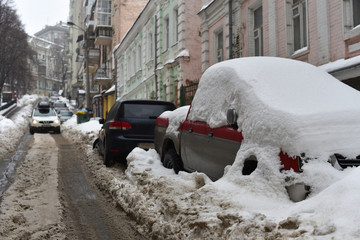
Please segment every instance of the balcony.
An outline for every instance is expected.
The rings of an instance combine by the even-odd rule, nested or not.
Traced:
[[[109,71],[105,68],[100,68],[96,70],[94,81],[95,79],[95,84],[100,85],[106,86],[110,86],[112,81],[111,75]]]
[[[94,65],[99,64],[100,57],[100,53],[99,49],[89,49],[88,55],[89,65],[90,67],[90,65]]]
[[[111,45],[112,41],[112,34],[113,30],[111,26],[98,26],[100,25],[96,26],[95,35],[95,44],[98,45]]]

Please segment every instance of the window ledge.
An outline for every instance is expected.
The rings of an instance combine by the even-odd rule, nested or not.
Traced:
[[[302,48],[298,50],[295,51],[291,56],[291,58],[297,58],[304,55],[308,54],[310,51],[308,47],[303,47],[305,48]]]
[[[344,40],[347,40],[356,36],[359,36],[360,34],[360,25],[357,25],[357,26],[351,29],[347,30],[344,31]]]

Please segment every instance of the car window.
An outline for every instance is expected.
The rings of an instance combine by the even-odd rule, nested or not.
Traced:
[[[63,116],[71,116],[74,114],[72,112],[66,111],[60,111],[60,114]]]
[[[170,105],[149,104],[134,104],[128,103],[130,104],[124,104],[123,107],[123,117],[126,118],[152,118],[154,119],[159,116],[159,115],[165,111],[169,110],[173,110],[173,107]]]
[[[56,114],[54,110],[50,109],[38,110],[40,109],[35,109],[34,112],[33,116],[38,117],[52,116],[56,116]]]
[[[57,107],[66,107],[66,104],[64,103],[55,103],[54,106]]]

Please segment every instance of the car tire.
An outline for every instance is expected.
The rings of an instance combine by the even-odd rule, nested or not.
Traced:
[[[30,128],[30,134],[33,135],[34,134],[34,130]]]
[[[179,156],[174,148],[171,148],[167,150],[164,156],[163,164],[165,168],[174,169],[174,170],[177,175],[179,171],[183,170],[183,165],[180,156]]]
[[[60,127],[56,129],[56,133],[59,134],[61,133],[61,131]]]
[[[104,159],[104,163],[106,167],[110,167],[114,165],[114,162],[112,158],[112,154],[110,152],[109,148],[106,143],[105,141],[104,146],[105,144]]]

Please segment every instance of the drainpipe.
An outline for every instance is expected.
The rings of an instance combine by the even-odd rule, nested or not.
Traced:
[[[115,62],[115,69],[114,73],[115,75],[114,80],[115,90],[114,99],[114,103],[116,102],[117,96],[117,60],[116,55],[117,54],[113,53],[113,57]]]
[[[154,55],[154,69],[155,85],[155,99],[158,100],[158,82],[156,70],[157,70],[157,63],[158,65],[157,60],[157,26],[158,22],[157,15],[155,15],[155,34],[154,32],[155,37],[155,41],[154,48],[155,48]]]
[[[232,59],[233,57],[233,52],[232,48],[233,40],[233,35],[232,24],[233,26],[232,19],[232,0],[229,0],[229,59]]]

